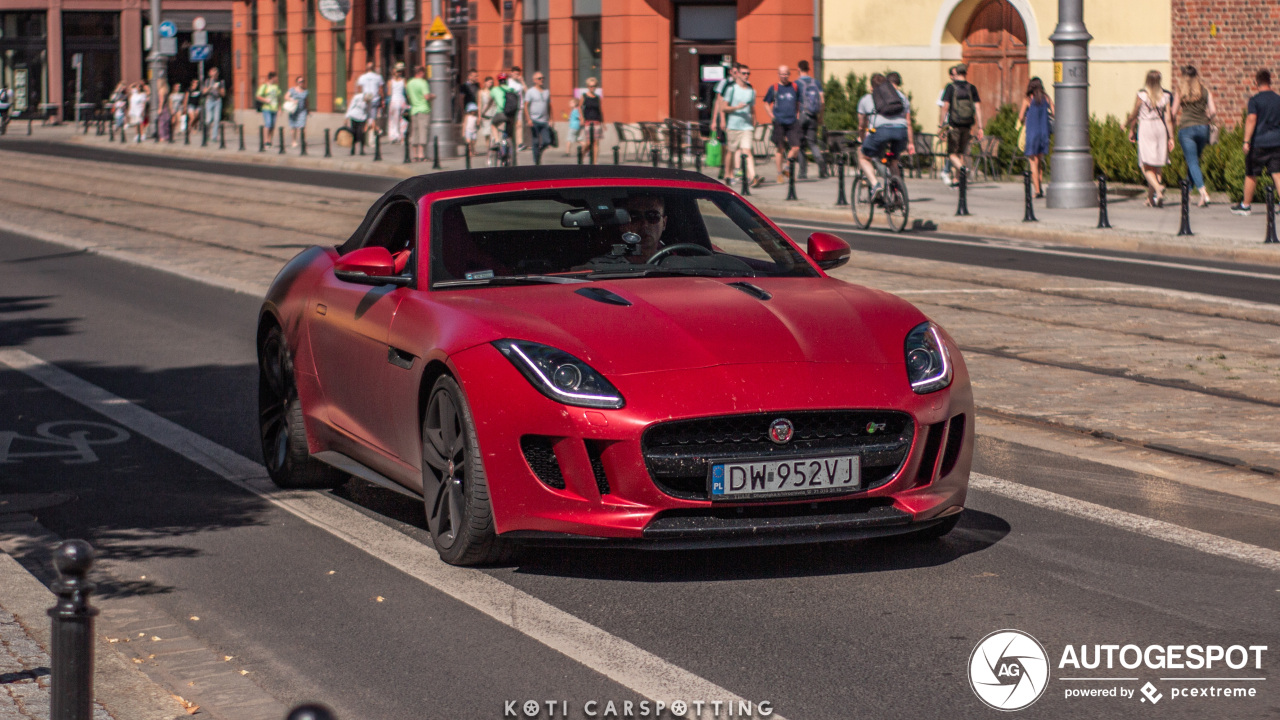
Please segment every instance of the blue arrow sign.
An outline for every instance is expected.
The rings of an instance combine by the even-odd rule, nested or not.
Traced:
[[[177,34],[177,28],[175,23],[171,21],[164,21],[159,24],[159,36],[162,38],[174,38]]]
[[[189,60],[192,62],[208,61],[211,56],[211,45],[194,45],[190,46]]]

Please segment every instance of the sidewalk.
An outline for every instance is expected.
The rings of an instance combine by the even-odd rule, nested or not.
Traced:
[[[1008,182],[977,181],[968,186],[968,217],[956,217],[957,190],[929,178],[908,179],[914,232],[931,231],[975,235],[1107,249],[1280,266],[1280,245],[1263,245],[1266,223],[1265,204],[1256,199],[1252,217],[1231,215],[1227,198],[1221,195],[1207,208],[1190,207],[1191,236],[1178,236],[1181,215],[1179,190],[1170,187],[1164,209],[1144,208],[1142,188],[1112,185],[1108,210],[1112,229],[1098,229],[1098,208],[1066,210],[1048,208],[1043,199],[1033,202],[1037,222],[1024,222],[1024,189],[1020,177]],[[173,143],[109,141],[108,136],[76,133],[69,126],[33,128],[32,139],[92,145],[133,152],[243,163],[403,177],[433,172],[430,163],[404,163],[404,145],[383,144],[381,161],[375,160],[372,145],[362,157],[346,148],[331,147],[332,157],[325,158],[323,140],[310,139],[305,157],[298,148],[273,147],[259,153],[252,128],[246,128],[245,150],[240,152],[238,134],[227,133],[225,150],[212,143],[203,148],[194,136],[188,146],[180,137]],[[796,183],[797,201],[786,201],[787,185],[771,182],[751,190],[750,201],[771,217],[851,223],[850,209],[836,205],[838,190],[835,178],[800,181]],[[551,148],[542,156],[545,164],[570,164],[577,160],[560,148]],[[463,158],[440,158],[441,170],[463,169]],[[776,177],[772,159],[756,163],[765,178]],[[11,126],[7,140],[25,140],[25,129]],[[601,147],[600,162],[612,164],[613,148]],[[531,152],[519,152],[519,163],[532,164]],[[885,229],[882,217],[875,217],[872,229]],[[484,167],[485,157],[472,158],[472,167]],[[815,179],[818,171],[812,163],[808,170]]]

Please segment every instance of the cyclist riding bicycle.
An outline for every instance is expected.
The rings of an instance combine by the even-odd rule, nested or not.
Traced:
[[[859,167],[868,179],[874,179],[877,175],[875,164],[888,148],[894,157],[889,160],[891,173],[898,174],[896,155],[912,155],[914,142],[909,100],[899,88],[901,79],[895,71],[886,76],[878,73],[871,76],[871,91],[860,99],[857,106],[859,118],[859,137],[862,141],[861,150],[858,154]]]
[[[511,164],[513,149],[510,133],[514,125],[515,111],[509,111],[509,107],[519,108],[519,100],[514,90],[507,86],[508,75],[501,72],[497,77],[497,83],[489,91],[495,111],[491,120],[490,155],[489,164],[507,166]]]

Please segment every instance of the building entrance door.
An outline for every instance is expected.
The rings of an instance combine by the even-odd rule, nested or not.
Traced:
[[[735,48],[733,44],[699,44],[683,42],[673,42],[673,53],[671,65],[671,83],[672,93],[670,107],[670,117],[677,120],[697,122],[704,126],[709,126],[714,105],[714,86],[729,70],[723,63],[732,61]]]
[[[1016,9],[1006,0],[987,0],[978,6],[969,23],[962,46],[962,58],[968,66],[968,81],[977,86],[985,111],[986,118],[991,118],[1004,103],[1019,104],[1025,92],[1029,77],[1027,57],[1027,38],[1024,24]]]

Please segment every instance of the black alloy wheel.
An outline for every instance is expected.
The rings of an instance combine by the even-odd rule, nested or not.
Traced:
[[[346,480],[345,474],[310,457],[301,407],[295,384],[292,357],[282,331],[278,326],[273,326],[264,337],[259,347],[259,431],[265,466],[272,481],[280,488],[312,488],[335,487]]]
[[[501,561],[507,556],[507,546],[495,534],[487,484],[470,411],[460,387],[452,377],[444,375],[434,383],[422,423],[422,468],[424,501],[427,523],[435,546],[442,560],[452,565],[471,565]]]

